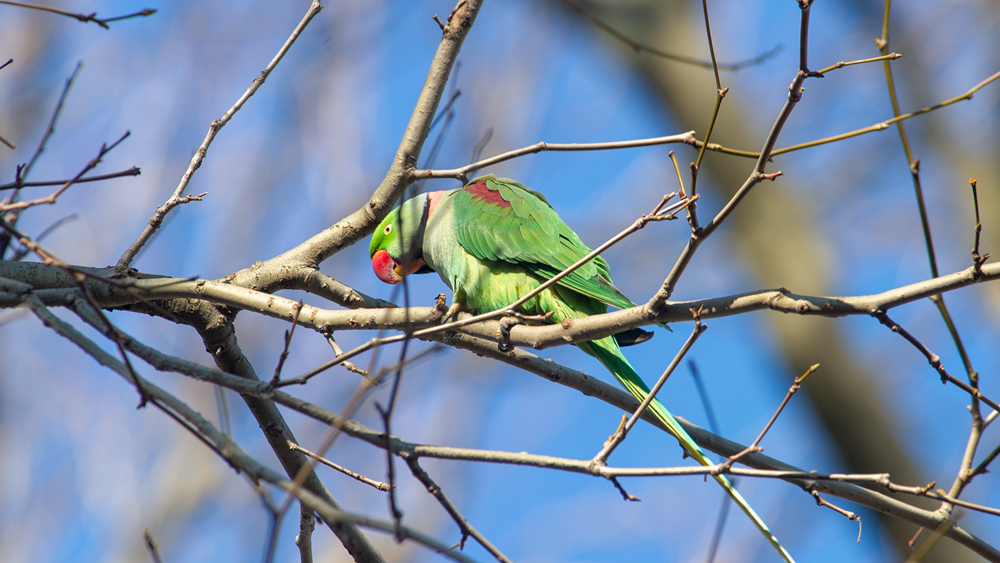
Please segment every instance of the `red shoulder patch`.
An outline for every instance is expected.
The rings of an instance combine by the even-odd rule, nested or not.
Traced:
[[[502,208],[511,208],[512,204],[502,198],[499,191],[490,190],[487,186],[485,182],[480,182],[475,184],[471,184],[462,188],[476,199]]]
[[[446,192],[442,190],[440,191],[427,192],[427,196],[429,204],[428,209],[428,216],[432,215],[440,200],[445,193]]]

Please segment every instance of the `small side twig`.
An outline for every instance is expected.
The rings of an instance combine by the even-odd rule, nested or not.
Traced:
[[[1000,404],[985,396],[977,389],[951,375],[944,367],[938,356],[925,346],[911,334],[890,318],[882,311],[876,311],[873,315],[882,324],[899,334],[910,343],[927,358],[929,364],[939,373],[942,383],[951,383],[961,388],[975,398],[985,403],[996,411],[1000,411]]]
[[[823,499],[817,491],[814,490],[809,492],[816,501],[817,505],[826,507],[844,516],[848,519],[853,521],[857,520],[859,527],[859,533],[857,539],[857,543],[860,543],[862,531],[862,518],[855,513],[841,508]]]
[[[792,397],[800,388],[801,384],[806,377],[818,369],[821,365],[817,363],[812,365],[806,372],[796,378],[788,390],[784,398],[770,419],[755,440],[746,448],[742,451],[728,458],[723,464],[727,467],[731,467],[733,463],[742,457],[751,453],[763,451],[763,449],[758,446],[773,424],[781,413]]]
[[[990,252],[984,255],[980,255],[980,241],[982,228],[978,198],[977,182],[975,178],[971,178],[969,181],[971,187],[973,198],[976,221],[974,232],[974,245],[972,250],[973,262],[973,274],[976,279],[982,276],[982,267],[990,257]]]
[[[284,333],[284,346],[270,383],[271,386],[276,386],[280,380],[280,375],[284,364],[287,359],[291,342],[294,335],[295,329],[298,324],[298,319],[304,302],[300,300],[297,305],[293,307],[294,311],[291,328]]]
[[[697,140],[693,130],[682,134],[652,138],[613,142],[591,143],[548,143],[543,141],[529,146],[513,150],[469,164],[460,168],[448,170],[412,170],[408,176],[411,182],[432,178],[452,178],[467,182],[470,173],[492,165],[525,155],[546,151],[594,151],[652,146],[679,143],[694,145]]]
[[[361,375],[367,379],[369,379],[373,385],[379,384],[370,377],[370,372],[366,370],[357,367],[354,363],[346,360],[340,363],[349,371]],[[332,333],[330,333],[325,335],[328,343],[331,347],[337,357],[343,355],[344,353],[335,340]]]
[[[391,487],[387,484],[370,478],[348,469],[292,442],[288,441],[288,447],[313,459],[354,479],[371,486],[381,491],[389,491]]]

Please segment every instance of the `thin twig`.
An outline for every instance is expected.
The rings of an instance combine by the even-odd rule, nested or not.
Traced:
[[[944,367],[938,356],[925,346],[911,334],[894,321],[889,318],[886,313],[879,311],[872,315],[881,323],[902,336],[924,355],[930,365],[939,373],[942,383],[951,383],[961,388],[975,398],[985,403],[996,411],[1000,411],[1000,404],[985,396],[977,389],[951,375]]]
[[[981,275],[981,270],[982,266],[990,258],[990,252],[984,255],[980,255],[980,240],[982,229],[978,197],[977,182],[975,178],[969,179],[973,197],[975,215],[976,221],[974,231],[974,243],[972,251],[974,271],[977,275]]]
[[[815,72],[818,77],[823,77],[825,74],[834,70],[850,66],[875,62],[889,60],[894,60],[902,57],[902,54],[891,53],[882,56],[844,62],[840,62]]]
[[[291,323],[291,327],[284,335],[284,346],[275,369],[271,382],[272,386],[276,385],[280,380],[281,371],[286,360],[289,354],[289,349],[302,308],[303,302],[300,300],[294,310],[294,315]]]
[[[898,120],[896,125],[912,179],[927,256],[932,277],[938,277],[939,273],[928,216],[919,173],[920,161],[914,155],[903,122]],[[965,347],[942,296],[936,296],[931,299],[936,306],[958,351],[973,387],[978,389],[978,380]],[[894,116],[899,120],[901,112],[890,61],[884,60],[883,67]],[[882,36],[875,41],[882,55],[888,54],[889,46],[890,7],[891,3],[887,0],[884,10]],[[974,397],[971,406],[974,419],[980,420],[979,405]],[[972,92],[983,86],[992,79],[988,79],[967,92],[967,99],[971,99]],[[955,98],[951,101],[957,101],[963,98]],[[942,103],[936,107],[943,107]],[[1000,72],[993,76],[998,77]]]
[[[371,379],[369,370],[365,370],[357,367],[354,363],[347,361],[340,362],[347,370],[360,375],[372,381],[373,385],[377,385],[377,382]],[[325,335],[328,343],[338,357],[344,353],[335,340],[332,333]]]
[[[468,174],[486,167],[515,158],[544,151],[595,151],[653,146],[679,143],[694,145],[697,141],[693,130],[682,134],[651,138],[623,141],[596,143],[548,143],[543,141],[535,144],[481,160],[459,168],[448,170],[414,170],[410,172],[409,177],[410,181],[414,181],[432,178],[452,178],[460,180],[464,183],[468,182]]]
[[[816,501],[817,505],[826,507],[844,516],[848,519],[853,521],[857,520],[859,527],[859,533],[857,539],[857,543],[860,543],[862,530],[862,518],[855,513],[841,508],[823,499],[818,492],[814,490],[810,492]]]
[[[881,131],[888,129],[890,125],[940,109],[961,101],[971,100],[975,92],[1000,78],[1000,72],[992,75],[964,93],[939,103],[909,113],[898,115],[890,119],[863,128],[840,134],[773,150],[770,154],[771,157],[835,142],[869,133]],[[708,143],[708,150],[725,154],[750,158],[759,158],[760,152],[747,151],[730,148],[714,143]],[[703,141],[697,140],[692,144],[699,149],[702,145]]]
[[[727,466],[730,466],[741,457],[753,452],[763,451],[759,444],[795,393],[798,391],[805,378],[821,366],[817,363],[812,365],[805,373],[795,379],[786,394],[786,395],[770,419],[755,440],[744,450],[728,458],[723,464]]]
[[[65,83],[62,91],[48,123],[46,130],[28,163],[18,168],[15,177],[15,184],[20,185],[25,181],[45,148],[48,141],[55,132],[55,126],[69,92],[82,66],[82,62],[78,62],[72,73]],[[11,239],[7,232],[0,233],[0,260],[5,254]],[[14,188],[13,192],[4,200],[0,204],[5,205],[16,202],[19,195],[20,188]],[[12,214],[6,218],[11,226],[15,226],[21,214]]]
[[[316,460],[320,463],[336,470],[354,479],[371,486],[381,491],[390,491],[390,486],[383,482],[375,480],[350,470],[298,445],[293,442],[289,441],[288,445],[290,448]]]

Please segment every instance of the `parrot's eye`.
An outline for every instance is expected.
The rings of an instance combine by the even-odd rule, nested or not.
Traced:
[[[384,229],[384,233],[385,235],[389,235],[390,234],[392,229],[392,225],[391,224],[387,224]]]

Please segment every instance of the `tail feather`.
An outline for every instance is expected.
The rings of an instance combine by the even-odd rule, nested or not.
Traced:
[[[625,358],[611,337],[585,343],[581,348],[597,357],[629,392],[639,401],[643,401],[649,394],[649,389]],[[712,465],[711,461],[663,405],[654,398],[649,407],[690,456],[704,466]],[[781,544],[768,527],[726,477],[720,474],[714,477],[784,559],[788,563],[794,563],[793,558]]]

